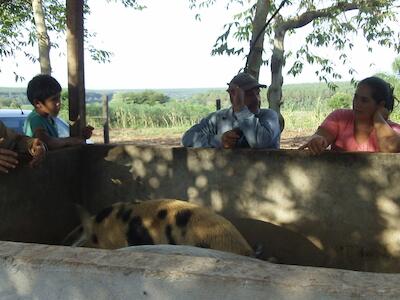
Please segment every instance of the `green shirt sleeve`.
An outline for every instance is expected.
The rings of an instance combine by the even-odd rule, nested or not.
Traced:
[[[28,136],[33,137],[36,129],[41,128],[45,129],[46,128],[43,121],[41,119],[38,115],[32,113],[30,114],[29,114],[24,124],[24,133]]]
[[[28,116],[25,121],[24,126],[24,132],[27,136],[34,137],[35,137],[35,131],[40,128],[46,131],[46,133],[50,136],[54,137],[58,137],[58,131],[56,125],[52,119],[50,120],[46,119],[46,118],[41,116],[34,111],[32,111]]]

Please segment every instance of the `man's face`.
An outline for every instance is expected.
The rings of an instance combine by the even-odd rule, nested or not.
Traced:
[[[245,91],[244,96],[244,103],[252,113],[257,113],[259,109],[261,104],[260,89],[261,88],[253,88],[253,89]]]

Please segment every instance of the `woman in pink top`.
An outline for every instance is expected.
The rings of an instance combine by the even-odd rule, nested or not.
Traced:
[[[400,152],[400,125],[389,120],[388,119],[389,114],[393,109],[394,100],[393,89],[387,82],[377,77],[369,77],[359,82],[353,100],[353,109],[339,109],[332,112],[319,127],[317,131],[306,144],[302,145],[299,149],[303,149],[308,148],[312,154],[319,154],[330,145],[332,150],[341,151],[357,151],[380,152]]]

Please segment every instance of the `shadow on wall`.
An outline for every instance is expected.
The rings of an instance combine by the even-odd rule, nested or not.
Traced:
[[[52,151],[40,165],[34,168],[21,164],[7,174],[0,174],[0,240],[5,240],[52,244],[57,243],[78,221],[72,202],[80,202],[81,159],[80,147],[72,147],[67,149]]]
[[[244,149],[230,150],[208,149],[162,148],[123,145],[111,147],[101,146],[86,152],[84,202],[93,212],[118,201],[128,201],[138,199],[173,198],[192,201],[209,207],[230,218],[244,217],[269,222],[303,236],[322,252],[326,266],[368,271],[395,272],[400,271],[400,210],[399,206],[400,185],[396,184],[400,178],[400,162],[396,154],[336,153],[325,153],[318,157],[312,157],[306,152],[294,151],[273,151]],[[254,231],[256,237],[269,230],[282,234],[280,227],[262,229],[256,223]],[[253,230],[253,225],[237,225],[240,231]],[[289,234],[287,239],[292,242],[296,239]]]

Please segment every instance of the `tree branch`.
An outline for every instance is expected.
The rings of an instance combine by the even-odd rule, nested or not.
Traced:
[[[308,24],[314,20],[318,18],[325,17],[332,17],[342,12],[358,9],[362,6],[357,3],[340,3],[336,5],[322,9],[312,11],[308,11],[300,15],[293,18],[287,20],[280,24],[280,25],[277,29],[277,31],[281,30],[286,31],[290,29],[294,29],[302,27]]]

